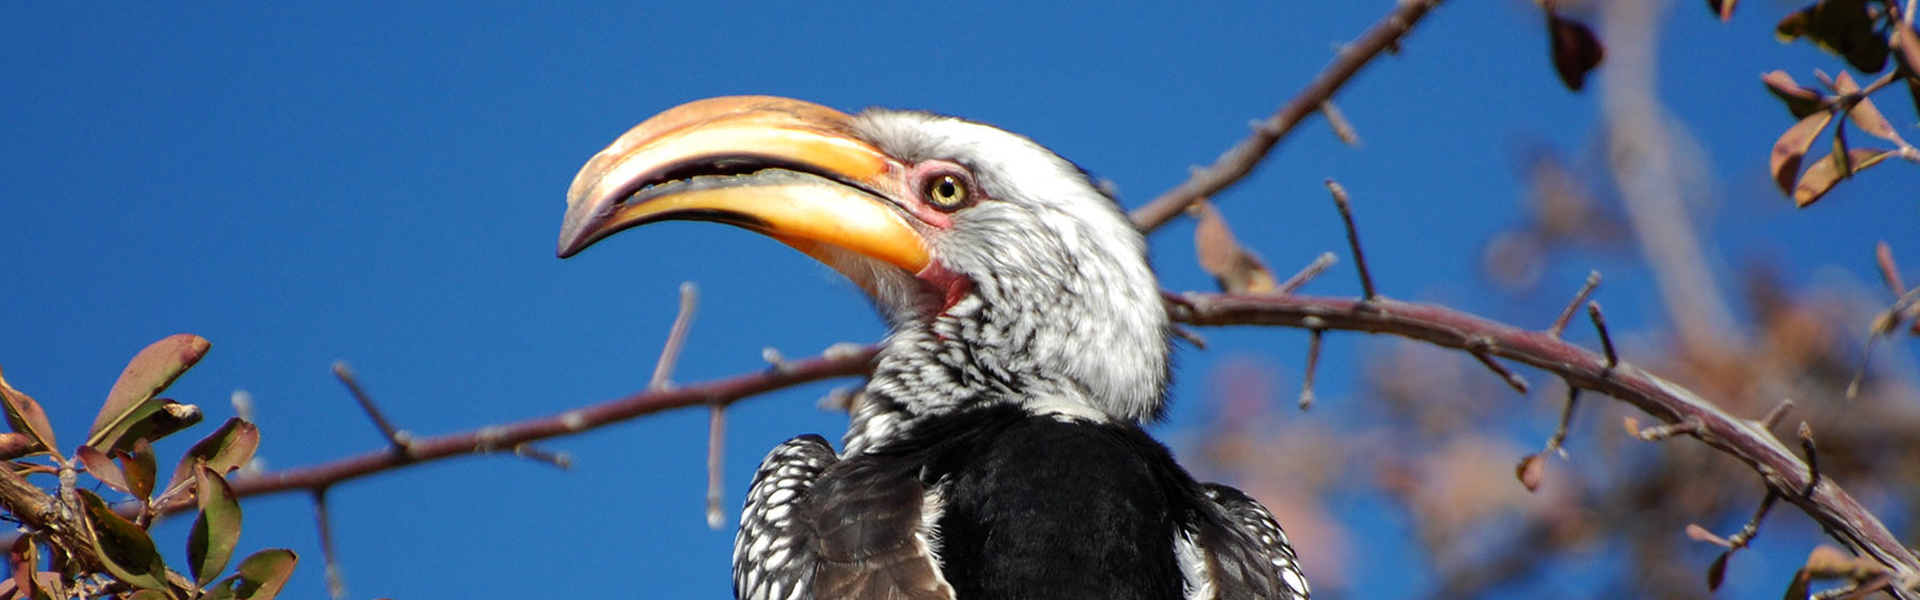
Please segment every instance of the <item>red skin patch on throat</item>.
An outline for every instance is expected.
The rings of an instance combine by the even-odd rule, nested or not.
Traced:
[[[953,271],[936,261],[917,274],[917,278],[934,288],[943,291],[944,295],[940,309],[934,314],[943,314],[974,290],[974,284],[969,277]]]

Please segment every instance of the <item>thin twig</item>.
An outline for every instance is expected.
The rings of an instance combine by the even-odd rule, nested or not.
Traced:
[[[1499,363],[1495,359],[1481,351],[1473,351],[1469,353],[1484,366],[1501,378],[1505,383],[1523,395],[1529,393],[1530,389],[1526,380],[1516,373]]]
[[[1914,288],[1903,295],[1892,305],[1878,314],[1870,327],[1869,336],[1858,367],[1848,386],[1845,397],[1850,400],[1857,397],[1858,392],[1868,368],[1873,351],[1879,339],[1883,337],[1890,337],[1907,316],[1907,312],[1920,306],[1920,288]]]
[[[1324,252],[1308,265],[1280,284],[1275,288],[1274,293],[1289,294],[1296,292],[1299,288],[1320,275],[1328,268],[1337,262],[1337,256],[1331,252]]]
[[[1809,425],[1805,420],[1799,424],[1797,435],[1807,462],[1810,475],[1805,489],[1802,493],[1803,496],[1810,496],[1821,481],[1822,476],[1817,458],[1816,445]]]
[[[1795,403],[1790,399],[1784,399],[1768,412],[1764,417],[1761,422],[1766,429],[1771,430],[1795,407]]]
[[[1323,329],[1310,329],[1310,341],[1303,378],[1302,390],[1298,400],[1299,410],[1305,411],[1311,408],[1315,399],[1314,386],[1323,340]]]
[[[569,470],[572,465],[570,454],[563,452],[551,452],[537,447],[529,443],[524,443],[513,446],[513,453],[518,456],[547,464],[563,470]]]
[[[693,281],[682,282],[680,289],[680,302],[678,311],[650,381],[649,389],[660,390],[670,386],[670,379],[682,349],[698,304],[698,287]]]
[[[395,427],[385,416],[357,380],[357,377],[345,361],[336,361],[331,368],[332,372],[343,384],[387,440],[395,452],[406,453],[410,445],[410,434]]]
[[[1352,214],[1349,198],[1345,188],[1329,177],[1324,181],[1340,213],[1362,285],[1365,299],[1370,300],[1377,296],[1368,266],[1364,256]]]
[[[1569,433],[1571,420],[1577,407],[1581,392],[1580,388],[1569,385],[1569,392],[1555,431],[1549,439],[1543,452],[1550,453],[1561,449]]]
[[[1884,240],[1876,243],[1875,253],[1878,266],[1884,281],[1896,297],[1905,294],[1907,291],[1889,246]]]
[[[1589,315],[1601,339],[1608,367],[1611,368],[1619,364],[1619,359],[1613,343],[1603,314],[1598,301],[1590,301],[1587,305]]]
[[[1547,331],[1548,335],[1555,338],[1559,338],[1575,313],[1597,287],[1601,280],[1600,271],[1595,270],[1590,272],[1584,284],[1573,299],[1562,311]]]
[[[1355,129],[1344,115],[1331,100],[1323,101],[1320,107],[1320,114],[1327,119],[1329,126],[1342,143],[1350,147],[1358,147],[1361,141]]]
[[[330,597],[339,600],[345,597],[345,588],[343,578],[336,557],[330,520],[330,514],[327,504],[327,486],[313,489],[311,494],[325,571],[326,584]]]
[[[725,419],[726,403],[712,403],[710,407],[710,420],[707,469],[708,475],[708,487],[706,497],[706,519],[710,529],[720,530],[726,521],[722,510],[724,473]]]
[[[1335,58],[1318,76],[1243,140],[1224,152],[1210,166],[1195,169],[1188,180],[1133,211],[1130,216],[1136,227],[1143,231],[1154,231],[1182,213],[1188,205],[1200,198],[1213,196],[1244,179],[1271,151],[1273,147],[1307,117],[1313,114],[1371,60],[1394,47],[1430,10],[1440,4],[1442,0],[1402,0],[1393,10],[1351,43],[1344,46]]]

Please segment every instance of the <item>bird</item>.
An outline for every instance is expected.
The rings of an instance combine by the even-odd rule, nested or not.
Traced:
[[[618,138],[583,166],[570,186],[557,254],[565,259],[622,230],[669,219],[719,222],[764,234],[816,259],[861,287],[889,326],[839,449],[818,434],[801,435],[774,448],[753,475],[733,553],[733,592],[742,600],[1099,598],[1106,599],[1309,599],[1310,590],[1295,551],[1269,510],[1231,486],[1196,481],[1144,428],[1166,412],[1172,328],[1141,234],[1087,172],[1030,139],[983,123],[923,111],[870,108],[851,115],[816,103],[771,96],[731,96],[692,101],[650,117]]]

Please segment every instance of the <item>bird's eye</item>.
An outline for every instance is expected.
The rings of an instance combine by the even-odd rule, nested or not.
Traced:
[[[945,211],[953,211],[967,206],[971,199],[970,192],[965,181],[957,176],[949,174],[931,178],[927,181],[923,194],[927,201],[937,209]]]

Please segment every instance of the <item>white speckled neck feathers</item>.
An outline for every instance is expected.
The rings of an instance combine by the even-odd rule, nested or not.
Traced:
[[[1168,377],[1168,324],[1157,282],[1146,261],[1144,240],[1112,199],[1099,192],[1081,169],[1022,136],[960,119],[917,112],[870,109],[854,118],[857,133],[887,153],[911,163],[931,159],[949,160],[969,169],[984,200],[951,214],[953,227],[926,232],[935,262],[972,282],[971,291],[933,315],[927,286],[915,281],[880,281],[872,291],[893,327],[847,439],[849,451],[893,434],[903,421],[997,401],[1016,403],[1037,411],[1060,412],[1058,406],[1085,407],[1063,412],[1122,421],[1146,421],[1161,414]]]

